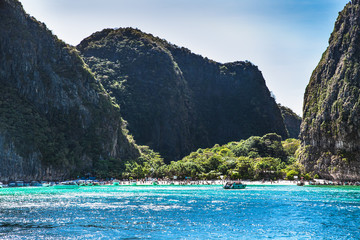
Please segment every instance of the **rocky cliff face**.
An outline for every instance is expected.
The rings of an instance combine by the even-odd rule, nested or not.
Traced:
[[[280,110],[284,120],[284,123],[289,134],[289,137],[292,138],[298,139],[299,137],[300,131],[300,127],[302,120],[300,116],[299,116],[289,108],[278,104]]]
[[[15,0],[1,0],[0,5],[0,155],[0,180],[21,179],[27,180],[36,179],[60,179],[84,171],[89,171],[99,166],[99,161],[104,161],[111,158],[115,161],[132,158],[136,158],[139,154],[136,146],[128,140],[128,136],[123,131],[124,125],[118,109],[101,85],[87,68],[75,49],[67,45],[52,35],[45,25],[28,16],[23,10],[21,4]]]
[[[100,80],[106,89],[116,100],[123,116],[128,122],[128,127],[138,143],[148,145],[163,155],[166,160],[177,160],[199,147],[209,147],[217,143],[221,144],[255,135],[263,135],[270,132],[274,132],[286,137],[287,133],[278,107],[271,97],[261,73],[257,67],[248,62],[238,62],[221,64],[191,53],[188,49],[180,48],[153,36],[131,28],[113,30],[108,29],[98,32],[83,40],[77,48],[81,53],[85,61]]]
[[[348,180],[360,180],[360,144],[360,0],[354,0],[345,6],[344,10],[339,15],[329,41],[329,46],[323,55],[321,61],[314,71],[306,90],[304,100],[304,114],[301,129],[302,150],[300,158],[307,170],[319,174],[321,177]]]

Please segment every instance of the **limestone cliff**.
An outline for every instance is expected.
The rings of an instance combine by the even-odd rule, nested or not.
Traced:
[[[339,15],[329,41],[329,45],[318,65],[312,75],[304,96],[303,121],[301,128],[301,132],[302,150],[300,156],[301,161],[305,166],[307,171],[311,171],[325,178],[329,178],[345,180],[360,180],[360,0],[354,0],[345,6],[344,10]]]
[[[148,145],[155,150],[160,152],[167,161],[179,159],[199,147],[211,147],[216,143],[223,144],[230,141],[237,140],[255,135],[261,136],[270,132],[274,132],[286,137],[287,135],[280,111],[266,86],[263,76],[256,66],[248,62],[238,62],[221,64],[192,53],[187,49],[178,47],[158,38],[135,29],[127,28],[123,29],[108,29],[98,32],[83,40],[77,48],[81,53],[85,61],[100,80],[106,89],[116,100],[120,107],[120,111],[128,123],[129,129],[138,143]]]
[[[299,116],[289,108],[281,105],[282,104],[278,104],[279,107],[284,120],[284,123],[289,134],[289,137],[292,138],[298,139],[299,137],[300,131],[300,127],[302,120],[300,116]]]
[[[51,33],[44,24],[40,23],[25,13],[20,3],[15,0],[0,0],[0,7],[0,166],[0,180],[21,179],[25,180],[38,179],[60,179],[86,171],[91,171],[100,166],[99,162],[109,159],[120,162],[125,159],[136,158],[139,154],[137,147],[128,140],[128,136],[124,133],[125,125],[120,116],[118,107],[113,103],[101,84],[97,81],[79,56],[75,48],[68,46]]]

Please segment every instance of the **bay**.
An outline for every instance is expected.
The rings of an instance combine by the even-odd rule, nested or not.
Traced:
[[[52,187],[0,188],[0,239],[6,239],[360,239],[360,187],[314,187],[249,185],[245,190],[225,190],[220,186],[160,186],[106,186],[82,187],[78,189],[56,189]]]

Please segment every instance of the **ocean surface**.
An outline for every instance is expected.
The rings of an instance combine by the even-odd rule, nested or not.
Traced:
[[[116,186],[82,187],[78,189],[59,189],[40,187],[12,188],[0,189],[0,239],[163,239],[360,239],[360,187],[308,187],[286,186],[249,186],[244,190],[225,190],[220,186],[160,186]]]

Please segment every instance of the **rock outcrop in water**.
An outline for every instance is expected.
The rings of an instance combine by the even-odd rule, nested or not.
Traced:
[[[318,174],[320,177],[344,180],[360,180],[360,0],[354,0],[345,6],[344,10],[339,15],[329,41],[329,46],[323,55],[319,64],[314,71],[306,90],[304,100],[304,112],[303,121],[301,129],[302,151],[300,155],[300,159],[305,166],[307,171],[311,171]]]
[[[107,91],[116,99],[123,117],[127,120],[129,129],[138,143],[149,146],[155,150],[160,152],[166,160],[177,160],[194,150],[201,147],[211,147],[216,143],[223,144],[230,141],[247,138],[253,135],[261,136],[267,133],[274,132],[287,138],[287,134],[280,111],[266,86],[263,76],[256,66],[248,62],[237,62],[221,64],[192,53],[187,49],[178,47],[153,36],[131,28],[114,30],[108,29],[95,33],[81,42],[77,47],[86,62],[102,83]]]
[[[139,152],[136,146],[128,140],[125,128],[118,109],[101,85],[87,68],[75,49],[67,45],[55,37],[45,26],[27,15],[18,1],[14,0],[0,0],[0,7],[0,166],[0,180],[5,181],[12,179],[60,179],[85,171],[95,170],[104,166],[107,161],[118,162],[127,159],[133,159],[139,157]]]

